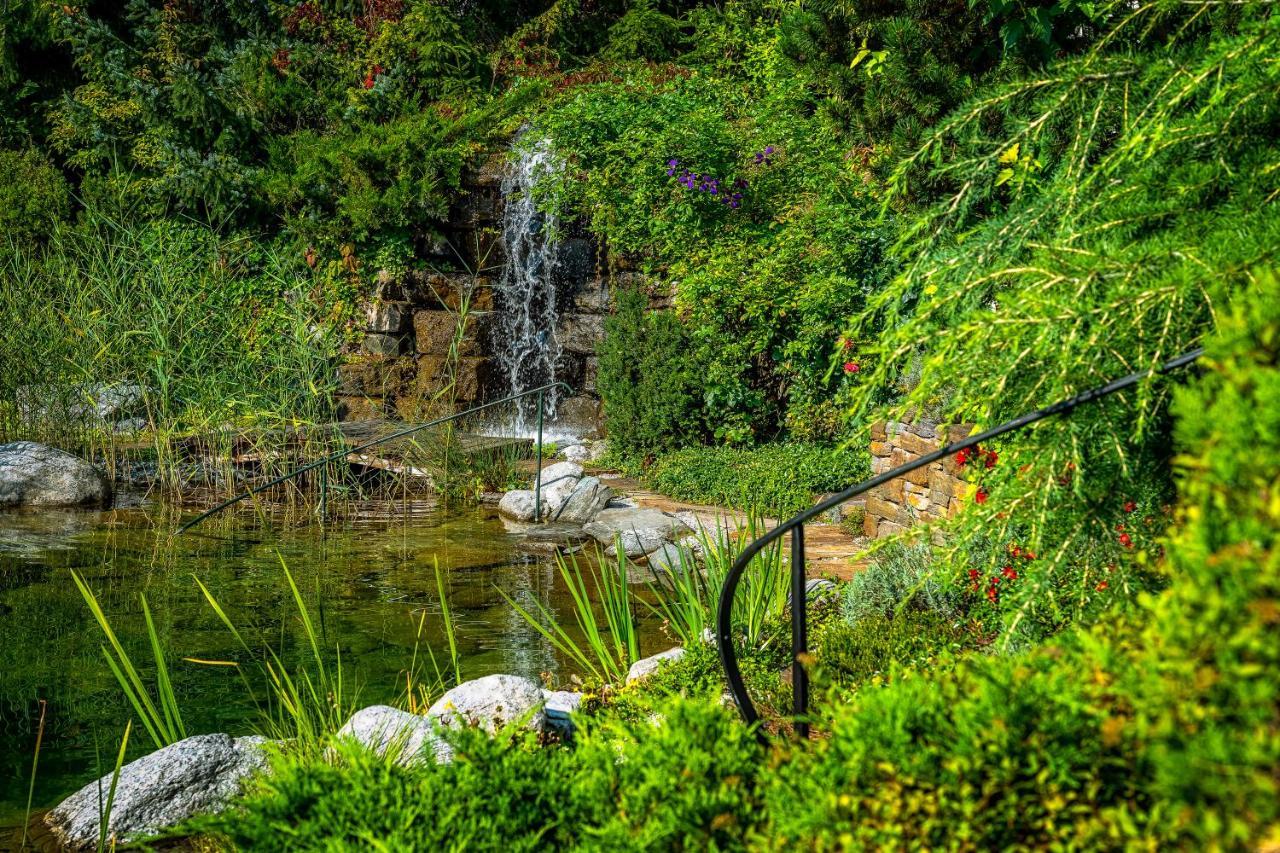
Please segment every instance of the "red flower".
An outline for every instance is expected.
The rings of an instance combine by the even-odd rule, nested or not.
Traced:
[[[1126,513],[1133,513],[1136,509],[1136,502],[1129,500],[1131,501],[1126,501],[1123,507],[1123,511]]]
[[[955,460],[958,467],[963,467],[972,458],[981,452],[979,448],[976,446],[964,448],[957,452]]]
[[[1103,580],[1097,583],[1095,587],[1095,591],[1102,591],[1108,588],[1109,585],[1107,581]]]
[[[989,586],[986,592],[987,599],[994,604],[998,601],[998,588],[994,585]]]
[[[976,580],[980,573],[977,569],[968,569],[968,575],[971,580]]]
[[[1002,576],[1009,580],[1014,580],[1018,578],[1018,572],[1011,566],[1005,566],[1002,570]]]
[[[844,352],[846,352],[852,349],[854,344],[852,340],[846,339],[841,339],[840,344]]]
[[[1122,533],[1119,537],[1119,541],[1121,545],[1127,548],[1132,547],[1132,539],[1128,533]]]
[[[989,496],[985,489],[981,487],[979,487],[974,497],[976,504],[984,504]]]
[[[852,374],[857,372],[860,370],[860,366],[855,362],[850,361],[843,364],[843,369],[846,374]]]
[[[370,72],[363,80],[363,88],[367,90],[373,88],[374,84],[374,79],[372,74]]]

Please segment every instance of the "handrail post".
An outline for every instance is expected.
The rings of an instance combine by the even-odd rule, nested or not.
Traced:
[[[802,659],[807,654],[807,605],[805,543],[805,528],[802,522],[791,531],[791,568],[792,672],[793,711],[795,715],[794,732],[797,737],[807,739],[809,735],[809,726],[804,718],[807,714],[808,702],[808,677]]]
[[[543,455],[542,443],[543,435],[543,409],[544,393],[539,391],[537,397],[537,436],[536,459],[535,492],[535,504],[534,523],[541,523],[541,502],[540,498],[542,461]]]

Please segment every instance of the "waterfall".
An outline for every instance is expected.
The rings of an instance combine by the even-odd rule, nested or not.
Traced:
[[[509,164],[500,185],[503,199],[502,240],[506,258],[495,289],[497,317],[494,327],[494,356],[511,395],[554,381],[561,350],[557,337],[558,310],[555,280],[558,263],[558,245],[554,237],[555,220],[536,209],[531,188],[544,176],[558,171],[562,166],[545,139],[532,146],[517,144],[517,158]],[[521,400],[505,429],[511,435],[531,435],[536,423],[537,409],[536,396]],[[546,419],[554,417],[558,393],[553,389],[545,396]]]

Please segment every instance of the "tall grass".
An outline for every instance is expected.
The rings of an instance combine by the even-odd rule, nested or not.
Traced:
[[[71,571],[72,578],[107,640],[107,644],[101,647],[105,660],[139,719],[158,749],[187,737],[176,696],[174,692],[161,642],[144,595],[140,599],[156,675],[155,694],[154,699],[111,625],[95,595],[78,573]]]
[[[125,455],[145,456],[157,465],[162,487],[186,488],[196,461],[251,456],[264,473],[287,470],[299,457],[313,458],[334,447],[331,433],[298,428],[332,421],[332,393],[343,318],[353,305],[346,282],[325,271],[314,272],[260,244],[221,238],[206,228],[169,222],[126,227],[89,212],[85,226],[60,230],[42,247],[0,245],[0,440],[29,439],[47,442],[112,463]],[[140,435],[120,435],[89,406],[98,388],[123,383],[143,388],[139,410],[148,425]],[[207,473],[224,492],[236,488],[233,467],[225,460]]]
[[[767,531],[761,515],[753,511],[745,517],[744,523],[731,530],[728,520],[719,520],[710,531],[703,526],[697,533],[698,551],[702,553],[700,563],[689,549],[682,549],[675,573],[654,573],[649,585],[655,601],[647,606],[666,623],[669,630],[685,645],[700,642],[708,629],[714,629],[717,604],[730,568],[747,545]],[[780,542],[762,550],[747,566],[738,588],[733,612],[734,626],[749,644],[757,646],[772,639],[770,631],[785,613],[788,605],[790,567]]]
[[[578,559],[578,555],[556,556],[559,573],[572,599],[574,620],[583,640],[579,641],[557,618],[555,614],[539,601],[534,602],[535,614],[499,589],[501,596],[528,624],[599,683],[622,682],[630,667],[640,656],[636,601],[628,583],[628,560],[620,547],[615,559],[598,552],[596,561]],[[593,594],[599,598],[599,616]]]
[[[31,767],[21,840],[20,849],[26,849],[30,825],[31,813],[38,770],[39,760],[44,735],[47,709],[47,700],[40,699],[40,714],[38,723],[36,740]]]

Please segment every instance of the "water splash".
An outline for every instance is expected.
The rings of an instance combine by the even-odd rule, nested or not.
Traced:
[[[538,210],[531,190],[542,178],[559,172],[563,165],[544,138],[533,145],[516,144],[517,157],[509,164],[500,186],[504,202],[502,232],[505,260],[495,291],[498,316],[494,328],[493,352],[510,395],[555,381],[562,348],[557,338],[558,307],[555,279],[560,261],[555,219]],[[535,396],[521,401],[504,430],[513,435],[530,435],[537,420],[537,402]],[[553,419],[558,395],[553,388],[545,397],[545,419]]]

